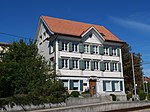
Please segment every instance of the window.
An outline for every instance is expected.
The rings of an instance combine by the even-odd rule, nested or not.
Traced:
[[[84,49],[85,53],[89,53],[89,45],[84,45]]]
[[[120,85],[119,81],[113,81],[114,85],[115,91],[120,91]]]
[[[105,70],[107,71],[111,70],[109,68],[109,62],[104,62]]]
[[[109,81],[105,81],[106,89],[106,91],[111,91],[111,82]]]
[[[77,48],[78,44],[77,43],[73,43],[72,46],[72,51],[77,52],[78,49]]]
[[[73,68],[78,69],[78,60],[73,60]]]
[[[94,69],[97,70],[98,70],[98,61],[94,61]]]
[[[117,63],[113,63],[113,70],[116,71],[117,71]]]
[[[67,42],[62,42],[62,49],[63,51],[67,51]]]
[[[116,48],[112,48],[112,52],[113,56],[117,56],[117,52]]]
[[[68,68],[68,59],[62,59],[62,68]]]
[[[89,61],[87,59],[85,62],[84,60],[85,68],[86,69],[90,69],[89,65]]]
[[[62,80],[63,83],[65,88],[68,90],[68,80]]]
[[[108,54],[109,50],[108,47],[104,47],[104,54],[106,55],[110,55]]]
[[[78,90],[78,83],[79,81],[78,80],[74,80],[73,83],[73,90]]]
[[[93,48],[93,52],[94,54],[98,54],[98,46],[95,46],[94,44]]]

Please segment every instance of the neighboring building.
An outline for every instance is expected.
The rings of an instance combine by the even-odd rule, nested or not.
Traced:
[[[56,72],[58,76],[63,82],[65,87],[70,91],[78,91],[83,92],[89,89],[89,90],[92,95],[96,94],[97,95],[107,95],[112,94],[121,95],[125,96],[124,79],[123,74],[122,61],[121,48],[123,41],[118,38],[109,31],[103,26],[89,24],[67,20],[49,17],[45,16],[41,16],[36,33],[35,41],[39,50],[39,54],[43,55],[48,61],[54,61],[56,64]]]
[[[146,82],[150,83],[150,77],[144,76],[143,77],[143,81]]]
[[[10,44],[2,42],[0,42],[0,62],[2,57],[3,59],[4,54],[7,50],[10,45]]]

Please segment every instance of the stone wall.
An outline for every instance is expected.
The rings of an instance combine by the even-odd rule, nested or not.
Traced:
[[[123,102],[117,101],[118,102],[103,103],[96,103],[83,105],[79,105],[66,107],[62,107],[53,109],[49,109],[38,111],[30,111],[33,112],[96,112],[107,111],[121,109],[129,108],[138,107],[146,106],[150,106],[150,101],[145,101],[131,102],[127,101]]]

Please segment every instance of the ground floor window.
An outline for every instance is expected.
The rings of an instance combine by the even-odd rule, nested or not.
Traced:
[[[73,90],[78,90],[78,83],[79,81],[78,80],[74,80],[73,83]]]
[[[122,81],[114,81],[108,80],[104,80],[103,83],[103,91],[123,91],[123,85]]]
[[[62,80],[63,84],[64,82],[64,87],[65,87],[67,91],[68,89],[68,80]]]

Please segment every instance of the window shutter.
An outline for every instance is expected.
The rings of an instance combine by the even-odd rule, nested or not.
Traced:
[[[79,66],[80,70],[84,70],[85,69],[85,65],[83,60],[81,60],[83,59],[79,60]]]
[[[120,90],[123,91],[123,84],[121,80],[120,83]]]
[[[100,55],[104,55],[104,47],[103,46],[99,46],[99,53]]]
[[[69,52],[72,52],[72,42],[69,42]]]
[[[73,80],[70,80],[70,90],[73,90]]]
[[[63,42],[59,41],[59,51],[63,50],[62,49],[62,43]]]
[[[80,91],[83,91],[83,80],[80,80]]]
[[[93,45],[90,45],[90,53],[93,54]]]
[[[94,61],[91,60],[91,69],[93,72],[94,68]]]
[[[112,90],[114,93],[115,89],[115,81],[112,81]]]
[[[110,62],[110,71],[111,71],[115,70],[113,68],[113,62]]]
[[[72,69],[73,67],[72,59],[69,59],[69,69]]]
[[[109,55],[112,56],[112,47],[109,47]]]
[[[118,71],[121,72],[121,63],[118,63]]]
[[[105,71],[105,67],[104,62],[100,62],[100,71]]]
[[[117,56],[120,56],[120,50],[121,49],[117,48]]]
[[[62,67],[62,59],[60,58],[58,60],[58,64],[60,70]]]
[[[106,91],[106,81],[103,81],[103,91]]]
[[[79,43],[79,52],[82,53],[84,52],[84,47],[82,43]]]
[[[51,45],[49,45],[49,54],[51,54]]]

